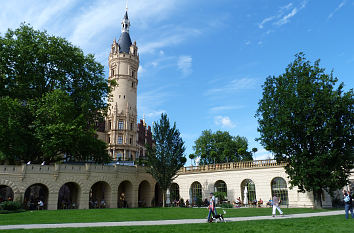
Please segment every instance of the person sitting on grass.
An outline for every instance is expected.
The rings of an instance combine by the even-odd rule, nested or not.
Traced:
[[[267,207],[272,207],[272,198],[270,198],[268,202],[266,204]]]
[[[185,207],[189,207],[190,204],[188,198],[185,203]]]
[[[263,203],[263,200],[260,198],[258,202],[258,207],[262,207]]]
[[[254,199],[252,203],[253,207],[257,207],[257,199]]]
[[[241,207],[241,200],[239,196],[236,200],[236,206],[237,208]]]
[[[208,205],[209,207],[209,202],[206,197],[203,203],[203,205],[207,207]]]

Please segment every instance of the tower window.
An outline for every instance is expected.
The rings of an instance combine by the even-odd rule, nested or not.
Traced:
[[[132,70],[132,75],[133,79],[135,76],[135,72],[136,71]]]
[[[133,123],[131,123],[130,126],[131,130],[133,130]]]
[[[111,69],[111,75],[114,76],[114,69]]]
[[[122,136],[118,136],[117,144],[118,143],[119,144],[123,144],[123,137]]]
[[[134,82],[132,82],[132,89],[134,86]]]
[[[123,130],[124,126],[124,122],[123,121],[119,121],[118,124],[118,128],[119,130]]]
[[[130,138],[130,144],[132,144],[132,138]]]
[[[124,98],[125,100],[125,96],[124,94]]]
[[[119,98],[121,98],[121,95],[119,95]]]

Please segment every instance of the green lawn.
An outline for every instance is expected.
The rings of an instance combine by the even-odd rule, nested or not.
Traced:
[[[354,229],[354,219],[345,220],[344,214],[339,216],[317,217],[294,219],[279,219],[269,220],[247,221],[239,222],[194,224],[174,225],[159,226],[119,227],[83,228],[46,229],[22,230],[13,230],[8,232],[27,233],[50,233],[54,232],[63,233],[90,233],[103,232],[107,233],[120,232],[127,232],[156,233],[160,232],[177,233],[204,232],[229,232],[252,233],[260,232],[265,233],[296,233],[300,232],[313,233],[339,233],[343,232],[348,233]]]
[[[79,210],[67,210],[45,211],[31,211],[9,214],[0,214],[0,225],[28,224],[59,223],[91,222],[106,222],[129,221],[154,220],[179,219],[201,219],[207,217],[208,211],[206,208],[141,208],[137,209],[101,209]],[[242,208],[240,209],[226,209],[227,213],[225,217],[234,217],[271,215],[271,208]],[[283,208],[284,214],[306,213],[324,211],[328,211],[327,209],[317,210],[306,208]]]

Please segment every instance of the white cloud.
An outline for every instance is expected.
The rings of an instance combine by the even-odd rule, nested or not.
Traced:
[[[297,11],[298,11],[297,8],[294,8],[290,13],[284,16],[279,20],[275,23],[278,25],[282,25],[288,23],[290,18],[291,18],[296,15]]]
[[[147,118],[147,120],[152,121],[157,119],[161,114],[161,113],[166,112],[161,106],[167,101],[172,94],[168,91],[168,87],[164,86],[157,88],[152,89],[154,90],[147,91],[140,93],[138,93],[138,101],[137,99],[138,105],[138,114],[141,119],[144,114]]]
[[[139,75],[142,75],[145,71],[145,70],[141,64],[140,63],[138,70],[139,77],[142,77]]]
[[[257,151],[254,156],[253,159],[256,160],[260,160],[273,159],[274,157],[272,153],[264,149],[260,149],[262,150]]]
[[[189,37],[198,35],[202,32],[200,30],[191,28],[179,28],[174,25],[172,25],[167,27],[162,28],[158,28],[159,33],[158,31],[157,36],[156,36],[149,41],[148,39],[143,39],[146,41],[141,42],[142,46],[140,46],[139,51],[140,54],[149,53],[155,53],[156,49],[157,50],[163,51],[160,49],[167,47],[169,47],[177,45],[188,39]],[[160,33],[163,32],[162,34]],[[161,56],[161,51],[160,54]]]
[[[346,4],[346,0],[343,0],[332,12],[328,15],[328,19],[331,19],[337,11],[338,11]]]
[[[263,29],[264,28],[264,24],[266,24],[266,23],[271,21],[276,18],[275,16],[272,16],[268,17],[262,20],[262,22],[258,25],[260,29]]]
[[[217,113],[224,111],[232,110],[241,109],[245,106],[215,106],[217,107],[213,107],[209,109],[210,112]]]
[[[274,21],[273,22],[272,24],[275,25],[280,26],[288,23],[292,17],[293,17],[302,9],[306,7],[307,1],[308,0],[305,0],[297,6],[295,6],[291,3],[288,4],[280,7],[277,14],[265,18],[258,24],[258,28],[263,29],[266,23]]]
[[[185,76],[189,75],[192,71],[192,57],[190,56],[179,56],[177,63],[178,68],[182,73]]]
[[[217,125],[219,125],[224,128],[234,128],[236,125],[232,122],[228,116],[216,116],[214,119],[214,123]]]
[[[159,117],[162,113],[166,113],[166,111],[164,110],[154,110],[156,111],[149,112],[144,115],[150,118],[154,118]]]
[[[257,84],[256,79],[250,78],[243,78],[239,79],[235,79],[233,80],[227,84],[221,87],[213,88],[206,91],[207,96],[208,95],[215,94],[222,92],[223,93],[241,90],[247,89],[251,89],[255,88],[256,84]]]

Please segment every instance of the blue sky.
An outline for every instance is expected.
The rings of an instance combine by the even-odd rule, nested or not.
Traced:
[[[175,121],[186,143],[186,154],[192,153],[194,142],[205,129],[229,131],[231,135],[238,135],[247,137],[250,147],[257,147],[259,151],[255,155],[255,159],[262,159],[272,156],[254,140],[259,136],[257,129],[257,121],[254,116],[262,93],[262,85],[268,75],[280,75],[293,59],[295,54],[301,51],[312,61],[321,58],[321,64],[329,73],[332,69],[339,82],[344,82],[347,90],[353,88],[354,50],[354,1],[346,0],[333,0],[329,1],[313,0],[288,1],[284,0],[146,0],[129,0],[128,5],[128,12],[131,23],[130,33],[132,40],[136,40],[139,48],[140,58],[138,93],[138,118],[142,118],[143,113],[148,124],[159,119],[161,113],[166,111],[171,121]],[[21,22],[27,22],[37,29],[47,30],[49,34],[65,37],[75,45],[83,49],[85,53],[93,53],[98,61],[107,67],[109,50],[114,38],[119,38],[121,27],[120,23],[125,10],[125,0],[105,1],[64,0],[58,1],[16,1],[0,0],[0,31],[2,35],[10,28],[17,28]]]

